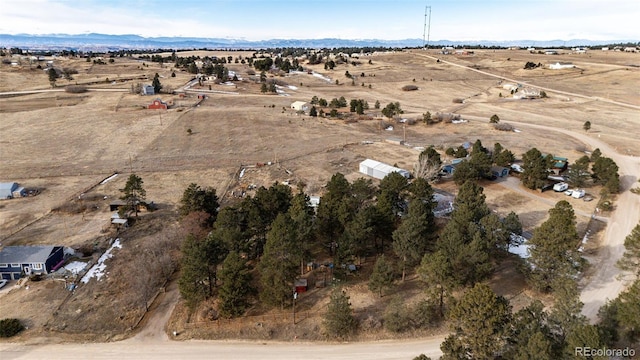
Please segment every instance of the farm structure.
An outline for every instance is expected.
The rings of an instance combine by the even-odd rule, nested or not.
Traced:
[[[382,179],[388,175],[394,172],[398,173],[406,178],[410,177],[409,171],[388,165],[375,160],[370,159],[366,159],[360,163],[359,167],[359,171],[363,174],[371,176],[377,179]]]
[[[167,110],[168,106],[167,103],[158,98],[159,99],[155,99],[152,103],[147,106],[148,109],[156,109]]]
[[[58,269],[64,262],[64,248],[61,246],[6,246],[0,253],[0,278],[7,280],[14,280],[18,279],[24,275],[29,276],[33,274],[47,274]]]
[[[144,95],[155,95],[155,89],[153,86],[149,85],[143,85],[142,87],[141,94]]]
[[[306,111],[308,110],[308,106],[306,102],[300,101],[296,101],[291,104],[291,109],[295,110],[296,111]]]
[[[17,183],[13,182],[7,183],[0,183],[0,199],[10,199],[16,197],[20,197],[27,196],[26,190]]]

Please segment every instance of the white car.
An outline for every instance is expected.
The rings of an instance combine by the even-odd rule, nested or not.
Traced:
[[[8,281],[3,279],[1,280],[0,281],[0,288],[2,288],[6,285]]]
[[[572,197],[577,199],[581,198],[585,196],[585,190],[574,190],[571,195]]]
[[[568,190],[563,193],[568,196],[572,196],[573,192],[573,190]]]

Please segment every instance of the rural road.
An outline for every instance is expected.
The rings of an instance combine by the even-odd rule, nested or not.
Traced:
[[[217,359],[267,360],[306,359],[310,360],[349,359],[410,360],[422,353],[434,359],[442,355],[440,344],[444,341],[444,336],[410,340],[348,343],[337,344],[318,342],[297,342],[215,341],[194,340],[184,341],[171,341],[165,331],[165,326],[179,297],[177,282],[173,281],[157,299],[149,313],[149,317],[140,324],[143,328],[136,336],[123,341],[107,343],[30,344],[0,343],[0,359],[5,360],[32,359],[51,359],[53,354],[66,360],[104,359],[135,360]]]

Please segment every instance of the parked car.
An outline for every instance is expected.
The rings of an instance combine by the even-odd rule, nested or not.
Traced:
[[[1,280],[0,281],[0,288],[2,288],[6,285],[8,281],[3,279]]]
[[[581,189],[579,190],[574,190],[571,195],[574,198],[579,199],[585,196],[585,190],[581,190]]]
[[[558,183],[553,186],[553,190],[557,192],[563,192],[567,190],[568,190],[569,185],[567,183],[561,182],[562,183]]]
[[[572,196],[573,190],[568,190],[563,193],[568,196]]]

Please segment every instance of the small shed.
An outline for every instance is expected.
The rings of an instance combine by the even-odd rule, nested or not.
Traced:
[[[308,106],[306,102],[300,101],[296,101],[291,104],[291,109],[298,111],[306,111],[308,110]]]
[[[154,109],[167,110],[168,106],[165,102],[158,98],[146,107],[149,109]]]
[[[151,85],[143,85],[142,87],[141,94],[144,95],[155,95],[155,88]]]
[[[308,280],[305,278],[299,278],[301,279],[296,279],[294,285],[296,294],[297,293],[303,293],[307,291],[308,287]]]
[[[120,207],[126,206],[128,204],[124,201],[119,199],[116,199],[109,204],[110,211],[118,211]]]
[[[508,176],[509,172],[509,168],[497,166],[492,166],[490,170],[491,170],[491,174],[496,176],[497,177],[504,177]]]

